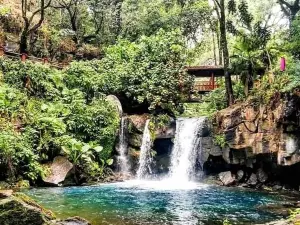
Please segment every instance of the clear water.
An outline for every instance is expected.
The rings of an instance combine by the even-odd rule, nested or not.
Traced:
[[[170,225],[221,225],[223,220],[227,218],[234,224],[253,224],[271,221],[280,218],[280,216],[257,210],[257,206],[270,203],[277,203],[284,201],[283,197],[276,195],[248,190],[232,188],[227,188],[197,184],[182,188],[173,188],[165,183],[160,181],[152,182],[129,181],[129,182],[87,187],[52,188],[32,189],[25,192],[35,199],[45,207],[54,211],[58,217],[64,218],[77,215],[85,218],[92,222],[93,225],[105,225],[103,224],[120,225],[126,224],[133,225]]]

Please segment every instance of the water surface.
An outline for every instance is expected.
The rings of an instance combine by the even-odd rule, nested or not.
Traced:
[[[167,181],[163,182],[138,182],[132,181],[129,182],[86,187],[48,188],[31,189],[26,193],[35,199],[44,206],[54,211],[58,217],[63,218],[77,215],[85,218],[92,222],[93,225],[107,225],[105,224],[120,225],[126,224],[133,225],[140,225],[144,224],[153,225],[174,225],[219,225],[226,218],[234,224],[253,224],[272,221],[280,218],[280,216],[258,210],[257,206],[265,204],[283,202],[284,198],[277,195],[254,191],[236,188],[227,188],[197,184],[187,185],[177,188]]]

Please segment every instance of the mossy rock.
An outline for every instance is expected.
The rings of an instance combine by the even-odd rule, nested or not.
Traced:
[[[142,139],[143,139],[142,135],[135,133],[136,134],[131,134],[128,141],[130,146],[137,148],[140,148],[142,144]]]
[[[13,196],[0,200],[0,224],[3,225],[43,225],[47,223],[55,218],[52,212],[44,209],[35,202],[32,199],[25,195],[20,193],[18,193]]]

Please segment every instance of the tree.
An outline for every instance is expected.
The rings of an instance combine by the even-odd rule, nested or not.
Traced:
[[[224,63],[225,83],[226,90],[227,100],[229,106],[233,104],[234,102],[234,98],[232,84],[231,77],[228,69],[230,60],[229,59],[229,55],[227,38],[226,29],[226,23],[225,4],[225,0],[214,0],[215,5],[218,13],[220,33],[220,45],[222,50]]]
[[[22,0],[22,17],[24,21],[24,26],[21,34],[20,41],[20,52],[23,53],[28,53],[28,37],[32,38],[32,36],[39,28],[42,24],[45,18],[45,11],[50,5],[52,0],[48,0],[48,2],[45,2],[45,0],[41,0],[37,10],[32,12],[30,16],[28,16],[30,10],[29,9],[28,1],[26,0]],[[39,14],[39,20],[35,23],[34,21],[35,21]]]
[[[66,10],[68,17],[69,17],[70,25],[71,28],[74,33],[73,39],[76,44],[78,44],[79,40],[79,36],[78,32],[80,24],[79,19],[79,5],[81,2],[81,0],[57,0],[59,1],[55,1],[55,5],[53,5],[53,8],[59,9]]]
[[[294,21],[297,14],[300,10],[300,0],[296,0],[292,2],[293,1],[282,0],[278,0],[279,5],[280,3],[281,8],[285,15],[289,18],[290,25],[290,27],[293,21]]]

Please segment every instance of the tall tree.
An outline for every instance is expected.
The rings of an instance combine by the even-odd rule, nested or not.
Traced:
[[[278,0],[278,2],[280,5],[285,15],[289,18],[290,24],[291,25],[293,21],[294,21],[297,14],[300,10],[300,0],[289,1],[285,0]]]
[[[227,102],[229,106],[233,104],[234,102],[234,96],[233,92],[231,76],[229,72],[229,62],[230,62],[229,58],[229,54],[227,38],[226,29],[226,23],[225,4],[225,0],[214,0],[215,5],[219,13],[219,17],[220,35],[220,43],[223,55],[224,64],[225,82],[227,98]]]
[[[24,26],[21,34],[20,41],[20,52],[23,53],[28,53],[28,41],[29,37],[37,31],[42,24],[45,18],[45,11],[50,5],[52,0],[48,0],[48,2],[44,1],[46,0],[41,0],[38,5],[36,10],[31,13],[30,16],[28,15],[30,11],[29,4],[27,0],[22,0],[22,17],[24,22]],[[33,22],[36,21],[37,19],[37,22]]]

